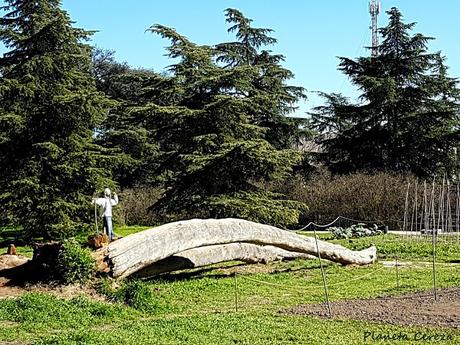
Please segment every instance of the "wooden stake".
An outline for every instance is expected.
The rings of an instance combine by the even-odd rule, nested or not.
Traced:
[[[437,299],[437,294],[436,275],[436,264],[435,266],[436,260],[436,243],[437,233],[437,229],[433,229],[432,234],[432,258],[433,278],[433,282],[434,296],[435,302]]]
[[[428,229],[429,214],[428,213],[428,206],[427,189],[427,185],[425,180],[424,183],[424,197],[423,201],[424,205],[424,226],[425,230]],[[420,234],[421,236],[421,233]]]
[[[409,230],[411,234],[414,229],[414,219],[416,223],[416,201],[415,195],[417,194],[414,194],[414,199],[412,200],[413,202],[411,213],[410,221],[410,225]],[[414,187],[414,191],[415,193],[417,192],[417,188],[415,183]],[[409,208],[410,210],[410,207]]]
[[[234,276],[234,292],[235,308],[235,312],[238,312],[238,291],[237,278],[237,274],[235,271]]]
[[[431,202],[431,207],[430,205],[432,216],[432,227],[431,229],[433,232],[436,227],[436,223],[435,208],[435,176],[433,179],[432,185]]]
[[[446,216],[445,211],[445,197],[446,193],[445,192],[446,181],[446,177],[444,174],[443,179],[442,187],[441,200],[441,232],[442,234],[445,230],[445,220]]]
[[[97,213],[97,205],[95,201],[94,204],[94,215],[95,219],[96,233],[99,234],[98,226]]]
[[[442,183],[439,197],[438,212],[437,226],[436,229],[441,229],[442,226],[443,228],[443,214],[442,216],[443,210],[443,206],[444,188],[444,178]]]
[[[328,311],[329,317],[332,317],[331,309],[329,299],[327,284],[325,276],[324,269],[322,264],[321,255],[319,249],[318,240],[317,236],[316,229],[314,229],[314,235],[316,244],[316,248],[320,265],[321,272],[323,283],[325,295],[325,298]]]
[[[410,182],[408,182],[407,191],[406,190],[405,207],[403,223],[403,230],[405,233],[407,224],[408,210],[408,201],[410,185]]]
[[[456,224],[457,238],[457,242],[459,242],[460,238],[460,187],[459,183],[457,183],[456,210]]]
[[[422,231],[423,227],[426,229],[428,229],[428,208],[427,189],[427,185],[425,180],[424,183],[423,202],[422,213],[423,217],[422,217],[421,216],[420,227],[420,239],[422,236]],[[423,222],[422,223],[422,218],[423,218]]]
[[[448,181],[447,179],[447,188],[446,205],[447,209],[446,222],[446,232],[448,236],[449,234],[449,232],[453,232],[453,224],[452,217],[451,202],[450,183],[449,179]],[[445,239],[448,240],[448,239],[449,238]]]
[[[418,227],[418,180],[416,180],[415,189],[415,231],[417,231]]]

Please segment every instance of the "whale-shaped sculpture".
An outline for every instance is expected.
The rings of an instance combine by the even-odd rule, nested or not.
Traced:
[[[317,248],[315,238],[296,234],[276,227],[239,219],[227,218],[225,219],[195,219],[175,222],[166,224],[124,237],[95,252],[95,254],[99,269],[107,272],[117,278],[127,277],[143,270],[162,260],[196,248],[202,248],[202,253],[206,256],[206,247],[211,246],[235,243],[246,243],[261,246],[272,246],[288,251],[312,255],[343,264],[367,265],[377,261],[377,249],[373,246],[360,251],[354,251],[339,245],[318,240],[319,254]],[[222,256],[222,251],[207,251],[210,256],[215,255]],[[208,262],[221,262],[218,257],[202,260]]]

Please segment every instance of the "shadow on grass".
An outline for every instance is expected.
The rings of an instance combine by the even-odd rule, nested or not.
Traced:
[[[236,263],[231,265],[227,265],[220,267],[213,266],[193,269],[193,271],[190,270],[164,273],[144,279],[146,281],[153,282],[157,281],[170,282],[193,280],[199,280],[205,278],[217,279],[233,277],[236,272],[240,274],[261,273],[272,275],[283,273],[292,273],[306,271],[320,268],[319,262],[312,265],[295,267],[279,268],[274,267],[270,271],[252,272],[254,271],[246,272],[237,272],[239,268],[253,266],[252,264],[242,263]],[[222,270],[228,270],[226,272]],[[267,264],[267,266],[271,264]]]
[[[190,271],[181,271],[177,272],[165,273],[145,279],[145,280],[150,282],[161,281],[170,282],[191,280],[192,279],[197,280],[205,278],[212,278],[216,279],[229,277],[233,275],[233,273],[215,273],[209,274],[207,273],[221,269],[217,267],[206,267]],[[238,263],[224,268],[233,268],[237,267],[246,266],[246,264],[242,263]]]

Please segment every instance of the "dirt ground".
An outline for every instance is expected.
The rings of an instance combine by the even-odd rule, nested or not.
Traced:
[[[460,287],[438,290],[438,300],[434,301],[433,292],[428,291],[408,294],[399,296],[362,300],[352,300],[336,302],[331,303],[331,310],[333,318],[365,320],[369,321],[389,323],[398,325],[421,326],[430,326],[460,329]],[[329,317],[325,304],[309,304],[307,305],[301,305],[282,311],[281,314],[310,315],[325,318]]]
[[[83,294],[99,300],[103,299],[93,288],[77,285],[59,286],[35,284],[28,284],[22,281],[18,281],[13,270],[25,264],[30,260],[28,258],[18,255],[10,255],[4,254],[0,256],[0,298],[17,297],[29,291],[50,293],[63,298],[72,298]]]

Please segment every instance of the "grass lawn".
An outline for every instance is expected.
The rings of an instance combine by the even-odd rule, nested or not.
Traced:
[[[320,303],[324,301],[321,277],[318,260],[297,260],[291,262],[244,266],[234,262],[223,265],[173,274],[144,282],[153,294],[148,311],[142,311],[117,303],[102,302],[82,297],[64,300],[47,294],[28,293],[19,298],[0,300],[0,343],[35,344],[247,344],[332,344],[336,345],[371,344],[413,344],[413,341],[382,341],[364,340],[365,331],[377,334],[392,334],[401,332],[410,335],[424,333],[449,335],[452,340],[433,342],[439,344],[460,344],[460,330],[404,327],[350,320],[325,320],[304,316],[291,316],[278,313],[285,308],[306,303]],[[325,266],[331,300],[357,299],[397,294],[430,288],[432,283],[431,267],[423,264],[399,268],[400,288],[396,287],[396,270],[377,263],[368,267],[344,267],[328,262]],[[347,241],[337,241],[358,250],[372,242],[376,244],[382,257],[390,259],[397,255],[402,260],[425,259],[431,247],[430,243],[416,243],[391,235]],[[449,263],[458,259],[460,244],[438,245],[438,287],[460,286],[460,266]],[[118,232],[126,234],[140,230],[126,228]],[[235,311],[235,291],[237,295],[238,311]],[[417,344],[431,343],[418,340]],[[234,272],[238,272],[235,281]]]
[[[430,238],[428,237],[422,239],[417,237],[410,237],[393,234],[388,234],[369,237],[335,240],[331,234],[326,233],[322,233],[317,236],[321,239],[340,244],[348,248],[355,250],[365,249],[371,245],[375,245],[378,250],[378,255],[379,259],[389,259],[393,260],[397,257],[403,260],[417,260],[428,261],[432,260],[432,243]],[[456,237],[449,240],[444,238],[437,241],[437,253],[436,260],[442,262],[460,262],[460,242]],[[312,232],[299,232],[300,235],[313,236]]]
[[[32,258],[33,254],[33,250],[31,247],[27,246],[17,246],[16,249],[17,249],[17,253],[18,255],[22,255],[29,258]],[[7,253],[8,246],[0,246],[0,254],[4,254]]]
[[[120,236],[124,237],[129,235],[135,233],[151,228],[152,227],[142,226],[116,226],[114,229],[115,233]]]

